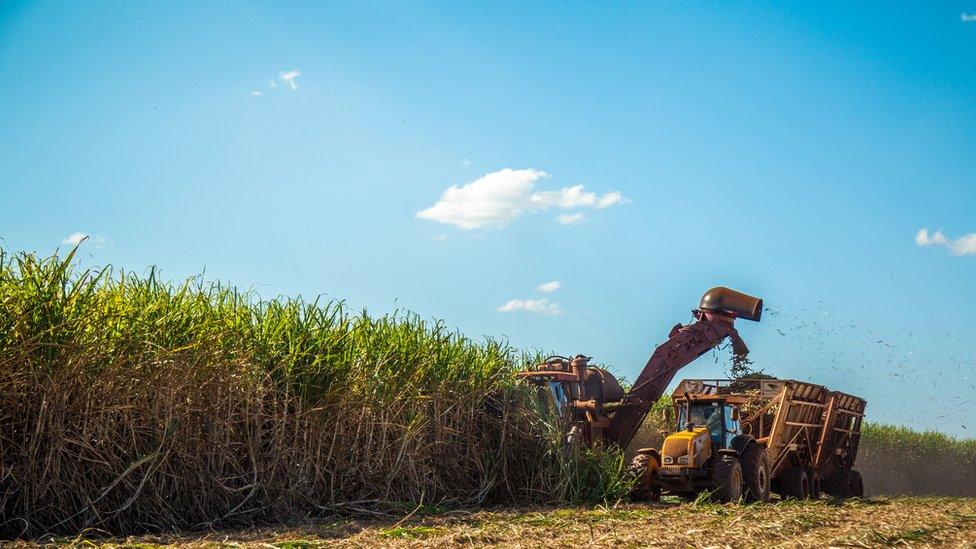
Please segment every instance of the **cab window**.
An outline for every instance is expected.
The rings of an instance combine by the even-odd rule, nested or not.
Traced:
[[[726,448],[730,446],[732,438],[739,433],[739,421],[733,418],[732,406],[715,402],[693,403],[679,408],[678,429],[685,429],[690,417],[691,423],[696,427],[708,427],[712,441],[721,447]]]
[[[726,404],[724,407],[725,429],[725,439],[724,447],[727,448],[731,447],[731,439],[740,433],[740,423],[733,412],[733,407]]]
[[[679,414],[678,428],[683,430],[689,421],[696,427],[706,427],[710,430],[710,435],[713,441],[718,444],[723,445],[725,420],[724,421],[723,407],[717,402],[710,403],[694,403],[681,407]]]

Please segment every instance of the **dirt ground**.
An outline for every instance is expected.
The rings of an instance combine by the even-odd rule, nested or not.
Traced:
[[[976,499],[911,498],[854,500],[839,504],[825,500],[814,502],[785,502],[761,505],[732,505],[697,504],[667,499],[657,504],[625,504],[614,507],[552,507],[486,510],[425,515],[418,511],[404,518],[353,519],[337,517],[299,526],[176,535],[143,536],[121,539],[65,538],[8,544],[15,547],[61,546],[147,549],[165,546],[303,549],[322,547],[438,547],[451,546],[542,547],[610,546],[713,547],[821,547],[825,546],[874,547],[898,545],[976,547]]]

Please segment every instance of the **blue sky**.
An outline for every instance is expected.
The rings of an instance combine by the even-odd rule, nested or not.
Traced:
[[[740,326],[757,365],[778,376],[807,379],[869,398],[869,417],[969,437],[976,428],[976,69],[976,2],[912,3],[647,3],[606,6],[589,3],[205,3],[54,3],[13,1],[0,4],[0,236],[6,249],[51,252],[76,232],[92,236],[83,246],[84,261],[142,271],[154,263],[173,279],[199,273],[252,288],[264,296],[325,294],[377,313],[402,308],[445,320],[469,335],[506,337],[520,347],[590,354],[631,380],[674,323],[687,321],[703,290],[723,284],[764,297],[770,309],[762,323]],[[721,376],[725,353],[706,356],[681,376]]]

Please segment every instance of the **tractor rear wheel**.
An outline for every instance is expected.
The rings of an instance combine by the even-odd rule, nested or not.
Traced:
[[[818,472],[813,468],[806,468],[809,487],[809,499],[820,499],[822,494],[821,480]]]
[[[711,498],[713,502],[722,503],[737,502],[742,496],[743,477],[741,464],[737,457],[725,455],[716,456],[714,463],[710,469]]]
[[[864,496],[864,489],[862,476],[859,472],[855,470],[851,470],[850,489],[850,496],[860,498]]]
[[[743,452],[740,458],[744,483],[744,492],[745,500],[751,502],[755,501],[768,502],[770,498],[771,485],[770,474],[771,464],[766,449],[758,443],[751,443]]]
[[[633,459],[627,469],[627,478],[631,479],[634,483],[629,496],[632,501],[657,501],[660,499],[661,491],[660,487],[656,481],[657,471],[659,464],[655,456],[647,453],[638,453]]]
[[[824,491],[835,498],[840,499],[845,499],[852,496],[852,487],[853,471],[846,469],[840,469],[829,475],[824,484]]]
[[[805,468],[793,467],[784,471],[778,480],[779,495],[784,499],[807,499],[810,493],[809,486],[809,480]]]

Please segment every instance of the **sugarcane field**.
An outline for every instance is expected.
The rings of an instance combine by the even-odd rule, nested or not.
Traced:
[[[0,3],[0,380],[0,546],[13,548],[648,547],[976,547],[976,164],[969,162],[976,141],[976,4],[489,3],[409,2],[66,3],[43,1]]]

